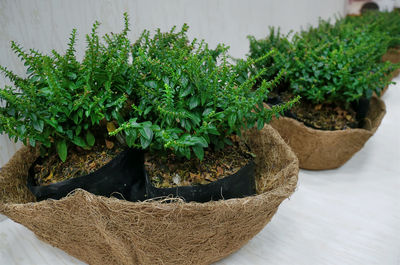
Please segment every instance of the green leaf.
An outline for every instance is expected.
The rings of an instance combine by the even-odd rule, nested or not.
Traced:
[[[48,87],[45,87],[41,89],[40,88],[39,92],[42,93],[46,96],[52,96],[54,94],[53,90]]]
[[[189,119],[190,117],[190,119],[196,126],[200,124],[201,120],[201,116],[198,114],[186,113],[188,114],[186,114]]]
[[[156,89],[158,87],[156,82],[154,81],[148,81],[144,82],[144,85],[150,88]]]
[[[151,111],[152,107],[153,106],[150,106],[146,108],[144,112],[144,115],[146,115]]]
[[[200,146],[203,147],[208,147],[208,143],[205,138],[201,136],[201,137],[194,136],[192,137],[191,138],[191,139],[195,144]]]
[[[216,125],[210,124],[207,129],[208,133],[215,135],[220,135],[220,134],[215,126]]]
[[[75,145],[82,147],[86,147],[86,143],[85,142],[81,137],[77,136],[76,135],[72,141]]]
[[[78,77],[77,76],[75,73],[70,72],[66,75],[71,79],[74,80]]]
[[[106,81],[104,85],[105,89],[108,90],[111,88],[111,81]]]
[[[82,127],[79,125],[78,125],[75,130],[75,134],[78,135],[80,134]]]
[[[73,136],[73,131],[72,130],[68,130],[67,132],[66,130],[66,133],[69,139],[73,139],[74,135]]]
[[[33,69],[29,67],[27,70],[26,74],[29,75],[35,71]]]
[[[198,106],[199,105],[199,101],[198,97],[191,97],[189,101],[189,108],[192,109]]]
[[[212,108],[208,108],[204,110],[202,114],[203,116],[207,116],[213,111]]]
[[[182,98],[187,96],[188,95],[192,92],[192,88],[190,86],[188,87],[180,93],[180,97],[182,97]]]
[[[126,144],[130,147],[132,147],[134,144],[136,140],[137,136],[136,130],[129,130],[127,131],[126,132]]]
[[[228,116],[228,123],[231,128],[233,128],[235,125],[237,117],[236,113],[232,113],[232,114]]]
[[[182,154],[189,160],[191,156],[191,153],[190,148],[186,147],[183,147],[181,150]]]
[[[192,149],[196,156],[201,160],[203,160],[204,156],[204,151],[203,147],[199,145],[196,145],[192,147]]]
[[[40,132],[43,132],[44,124],[43,120],[39,120],[37,121],[33,121],[33,125],[34,129]]]
[[[141,135],[140,140],[142,149],[145,149],[150,145],[151,141],[152,140],[147,139],[142,136]]]
[[[184,77],[181,77],[181,81],[182,87],[186,87],[188,84],[188,78]]]
[[[228,145],[233,145],[232,141],[228,138],[224,138],[224,143],[226,143]]]
[[[21,135],[25,135],[26,131],[26,129],[25,125],[19,125],[17,129],[19,134]]]
[[[78,113],[74,113],[73,117],[72,118],[75,124],[78,124],[79,118]]]
[[[31,79],[31,81],[35,82],[39,80],[41,78],[37,75],[33,75],[30,79]]]
[[[89,146],[94,146],[95,142],[95,138],[93,134],[89,131],[87,131],[86,138],[86,142],[87,142]]]
[[[56,148],[59,156],[62,161],[65,162],[67,157],[67,145],[65,140],[60,140],[62,141],[58,141],[56,145]]]
[[[139,129],[140,134],[146,139],[151,141],[153,137],[153,132],[151,128],[149,127],[144,127]]]
[[[56,131],[60,133],[63,133],[64,131],[62,126],[60,125],[59,124],[56,128]]]
[[[260,118],[257,122],[257,129],[259,130],[263,129],[264,125],[264,121],[261,119]]]
[[[32,138],[29,139],[29,144],[33,147],[35,147],[36,143],[36,140]]]

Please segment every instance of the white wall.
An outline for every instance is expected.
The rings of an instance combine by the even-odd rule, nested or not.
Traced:
[[[174,25],[180,26],[184,23],[188,23],[190,27],[190,36],[204,39],[214,47],[217,43],[223,42],[231,46],[231,54],[236,57],[244,57],[248,50],[247,35],[254,35],[259,38],[263,37],[267,34],[269,25],[280,26],[285,33],[291,29],[297,30],[310,24],[316,25],[319,16],[325,18],[345,14],[345,0],[195,0],[70,0],[66,1],[58,0],[0,0],[0,64],[8,67],[21,74],[25,72],[23,66],[10,50],[9,41],[15,40],[27,48],[33,48],[48,52],[52,48],[61,51],[65,48],[69,34],[72,28],[77,28],[79,41],[77,49],[80,56],[84,47],[84,34],[88,33],[94,20],[102,21],[101,32],[119,31],[122,27],[123,22],[122,17],[123,12],[127,11],[131,17],[132,31],[132,37],[136,38],[143,29],[157,29],[168,30]],[[9,142],[5,136],[0,136],[0,166],[4,164],[17,147]],[[4,80],[0,78],[0,85],[4,85]]]

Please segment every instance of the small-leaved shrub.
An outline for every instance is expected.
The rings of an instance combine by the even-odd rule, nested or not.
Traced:
[[[58,152],[60,158],[65,162],[69,147],[78,146],[89,150],[94,145],[98,135],[109,132],[125,142],[129,147],[170,152],[190,158],[193,152],[200,160],[204,155],[204,149],[210,147],[219,149],[230,143],[230,135],[240,135],[241,131],[256,126],[261,129],[273,116],[277,116],[293,104],[295,100],[271,109],[265,108],[263,104],[267,97],[269,89],[275,86],[281,78],[282,70],[268,81],[264,80],[257,90],[252,89],[257,79],[268,70],[255,70],[254,65],[258,60],[240,60],[235,64],[231,63],[225,46],[220,45],[215,49],[210,49],[204,41],[189,40],[186,34],[188,28],[185,24],[178,33],[173,29],[165,34],[159,31],[151,38],[149,31],[144,31],[136,43],[131,43],[127,34],[129,30],[128,17],[125,13],[125,28],[120,34],[107,34],[101,39],[97,33],[98,21],[93,26],[92,33],[86,36],[87,47],[83,61],[78,61],[75,56],[76,29],[72,32],[67,51],[62,55],[53,50],[51,55],[46,55],[34,50],[25,51],[17,43],[12,43],[12,48],[27,67],[27,77],[21,77],[4,67],[0,68],[1,72],[12,81],[14,87],[6,86],[0,90],[0,133],[7,133],[10,137],[32,146],[40,143],[42,152]],[[254,77],[248,78],[247,69],[253,69]],[[271,54],[266,54],[259,59],[264,60]]]
[[[282,66],[275,63],[274,56],[264,56],[266,52],[272,51],[276,50],[281,53],[284,53],[290,50],[291,45],[289,39],[291,32],[285,35],[281,33],[279,28],[269,27],[269,34],[267,38],[258,40],[253,36],[248,36],[250,44],[249,50],[252,58],[257,60],[253,69],[252,73],[265,69],[263,74],[260,77],[263,79],[269,80],[273,78],[277,75],[283,70]]]
[[[15,86],[6,86],[0,90],[0,133],[7,133],[11,139],[21,140],[24,144],[34,146],[40,142],[42,150],[56,149],[62,161],[66,161],[69,146],[77,146],[88,149],[94,145],[96,140],[95,131],[98,131],[102,120],[122,120],[119,110],[123,107],[127,97],[125,92],[129,90],[128,78],[130,69],[128,66],[130,43],[127,42],[128,18],[125,13],[125,27],[121,34],[105,35],[103,44],[97,33],[98,23],[93,24],[92,33],[86,36],[87,48],[82,63],[75,58],[76,29],[72,31],[67,51],[62,55],[53,50],[51,55],[46,55],[32,49],[27,51],[13,41],[11,45],[12,50],[21,58],[27,68],[27,77],[18,76],[4,66],[0,67],[1,71]]]
[[[132,48],[132,66],[136,71],[132,76],[133,90],[128,99],[132,107],[130,118],[111,134],[124,133],[128,146],[145,149],[171,152],[189,159],[193,154],[201,160],[204,155],[204,149],[211,147],[215,149],[221,149],[227,144],[231,144],[230,135],[240,135],[242,131],[257,125],[260,130],[273,116],[277,115],[290,106],[293,102],[270,109],[265,108],[263,104],[267,97],[269,89],[276,85],[281,77],[282,72],[270,80],[263,82],[257,90],[252,89],[256,79],[267,70],[261,70],[249,79],[245,70],[254,64],[253,60],[246,61],[240,60],[236,65],[230,62],[227,52],[228,48],[219,44],[216,49],[210,49],[205,42],[196,40],[190,41],[187,36],[188,27],[184,25],[180,31],[176,32],[174,28],[169,32],[163,33],[158,30],[152,38],[146,30]],[[266,54],[262,59],[270,55]]]
[[[364,30],[368,27],[358,28],[349,23],[338,21],[334,24],[321,20],[318,27],[308,29],[293,35],[290,41],[284,36],[279,36],[283,39],[279,41],[274,40],[273,43],[284,43],[284,49],[276,48],[277,52],[272,55],[273,59],[273,64],[258,65],[258,69],[274,67],[276,69],[286,69],[285,78],[290,90],[295,94],[314,103],[328,103],[337,102],[348,103],[356,101],[362,98],[370,98],[374,92],[379,95],[381,90],[390,83],[388,74],[394,69],[391,63],[381,63],[381,57],[386,51],[391,38],[384,33],[371,30]],[[271,37],[267,37],[265,40],[257,41],[251,39],[251,47],[250,58],[256,59],[261,54],[269,52],[269,44],[263,44],[270,41]],[[262,42],[262,45],[255,45]],[[275,33],[271,30],[271,35]]]
[[[373,31],[384,33],[391,38],[390,42],[388,44],[390,48],[400,47],[400,12],[396,10],[390,12],[386,11],[380,12],[373,11],[367,12],[360,16],[348,16],[341,22],[351,24],[355,27],[368,30]]]

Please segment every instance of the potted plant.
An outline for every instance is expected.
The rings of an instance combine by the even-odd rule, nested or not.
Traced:
[[[383,55],[382,60],[385,61],[389,61],[396,64],[400,62],[400,29],[398,26],[400,22],[400,14],[397,10],[389,12],[386,11],[382,12],[365,12],[362,16],[354,17],[346,17],[344,22],[354,25],[354,27],[362,28],[377,32],[385,33],[391,40],[387,46],[387,52]],[[400,69],[396,68],[391,74],[392,78],[396,77],[399,73]]]
[[[37,155],[34,149],[26,147],[21,148],[0,171],[0,213],[29,228],[41,239],[90,264],[209,264],[225,257],[241,248],[269,222],[283,200],[289,197],[296,188],[298,172],[298,160],[289,147],[272,127],[264,123],[291,104],[265,109],[262,103],[266,98],[266,89],[276,82],[262,84],[259,92],[251,89],[254,78],[249,80],[245,69],[252,61],[242,62],[235,66],[228,61],[225,47],[221,46],[211,51],[203,42],[186,42],[186,25],[181,32],[158,33],[151,39],[144,33],[132,50],[132,62],[128,64],[129,85],[123,89],[126,93],[126,103],[120,110],[122,119],[114,118],[108,128],[114,135],[133,147],[143,149],[150,155],[173,155],[184,161],[205,161],[208,154],[230,145],[239,145],[237,140],[240,134],[249,147],[242,152],[254,154],[256,195],[202,203],[184,201],[178,198],[163,200],[152,200],[133,202],[98,196],[83,190],[77,190],[61,200],[47,200],[36,203],[26,184],[26,176]],[[256,123],[262,130],[252,128]]]
[[[124,136],[129,147],[145,150],[146,186],[148,198],[161,197],[175,195],[183,198],[187,201],[196,201],[200,202],[249,196],[255,193],[254,176],[254,165],[251,151],[243,143],[240,138],[242,132],[256,126],[260,129],[274,117],[292,105],[294,101],[268,109],[261,104],[267,99],[267,91],[279,81],[279,76],[269,82],[263,81],[258,90],[252,90],[255,81],[265,70],[248,79],[245,69],[254,64],[253,60],[243,61],[233,64],[228,61],[227,48],[219,44],[216,49],[210,49],[204,41],[189,41],[187,34],[188,28],[185,24],[178,33],[173,29],[165,34],[159,31],[151,38],[147,30],[143,33],[132,48],[132,67],[138,71],[132,71],[132,92],[128,97],[132,110],[129,118],[110,134]]]
[[[300,168],[311,169],[326,169],[338,167],[344,163],[356,152],[360,149],[377,128],[385,113],[384,103],[378,99],[373,97],[373,93],[379,94],[384,87],[390,83],[388,75],[394,66],[390,62],[382,63],[380,59],[385,52],[390,39],[387,35],[374,31],[367,31],[354,27],[350,24],[339,21],[332,25],[327,21],[321,21],[318,27],[309,29],[294,35],[289,42],[288,37],[271,31],[271,35],[263,40],[258,41],[250,36],[250,57],[255,58],[273,48],[274,43],[284,43],[277,50],[270,60],[259,61],[257,68],[267,67],[274,70],[271,75],[283,68],[286,72],[284,81],[270,95],[270,105],[286,101],[295,95],[301,95],[301,102],[284,115],[287,117],[272,122],[272,126],[285,138],[300,159]]]
[[[31,190],[38,200],[50,198],[59,199],[78,187],[96,194],[107,196],[118,194],[130,200],[132,184],[141,168],[138,152],[124,147],[115,138],[108,135],[107,128],[113,127],[122,117],[121,113],[126,101],[126,92],[129,88],[128,80],[129,70],[127,66],[130,45],[127,41],[128,19],[125,14],[125,29],[119,34],[105,35],[105,44],[100,41],[97,32],[99,22],[94,24],[90,35],[86,35],[87,47],[83,61],[78,61],[75,56],[76,30],[72,31],[65,55],[52,50],[51,55],[45,55],[33,49],[26,51],[13,41],[10,48],[21,58],[27,68],[27,77],[18,76],[4,66],[0,67],[1,72],[13,83],[14,87],[6,86],[0,90],[0,98],[5,104],[0,107],[0,133],[6,133],[12,139],[21,141],[27,146],[40,150],[41,156],[31,168],[28,181]],[[137,199],[135,195],[131,199]]]

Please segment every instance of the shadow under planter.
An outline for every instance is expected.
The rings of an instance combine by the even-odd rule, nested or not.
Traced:
[[[140,202],[133,202],[93,195],[83,190],[79,190],[60,200],[46,200],[35,203],[27,187],[20,184],[26,182],[26,176],[29,168],[35,159],[35,154],[27,148],[20,149],[3,168],[0,174],[0,212],[31,230],[42,240],[89,264],[153,264],[210,264],[227,256],[238,250],[259,232],[272,218],[282,201],[289,197],[296,189],[299,168],[297,159],[295,155],[275,130],[267,124],[262,131],[252,130],[245,134],[249,147],[256,156],[255,160],[256,184],[257,195],[234,199],[214,201],[205,203],[185,202],[178,200],[167,203],[155,200]]]
[[[312,170],[321,170],[338,168],[346,162],[357,152],[362,148],[367,141],[375,132],[379,126],[386,112],[386,108],[384,102],[380,99],[376,97],[372,97],[369,106],[369,110],[365,119],[362,128],[328,131],[311,128],[293,118],[283,117],[276,119],[271,122],[271,126],[278,131],[283,138],[297,155],[299,160],[300,168]]]

